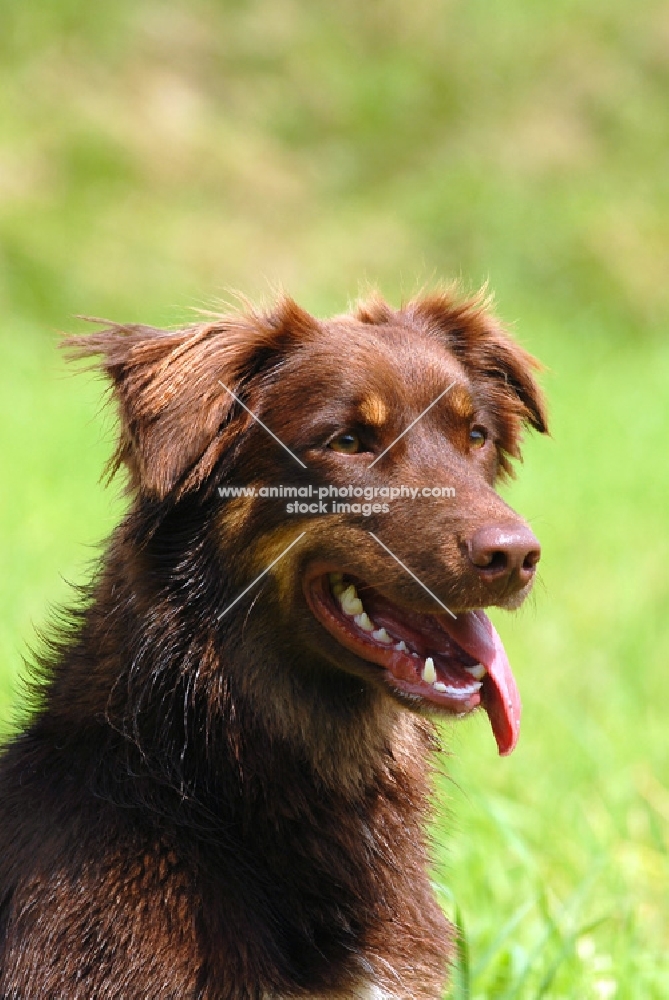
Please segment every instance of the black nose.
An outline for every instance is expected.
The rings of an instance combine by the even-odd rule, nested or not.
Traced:
[[[541,554],[540,544],[528,526],[514,522],[504,523],[486,525],[477,529],[471,538],[468,545],[470,559],[478,574],[484,582],[497,582],[504,578],[516,577],[521,587],[531,581]]]

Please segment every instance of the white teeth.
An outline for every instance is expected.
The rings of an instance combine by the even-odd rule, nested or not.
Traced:
[[[431,657],[426,658],[422,676],[423,681],[433,685],[437,678],[433,660]]]
[[[394,648],[398,651],[406,652],[407,651],[407,647],[404,641],[402,640],[396,644]]]
[[[354,620],[356,624],[362,629],[368,632],[372,632],[375,627],[373,622],[369,618],[367,614],[364,611],[363,613],[355,615]]]
[[[440,693],[445,693],[452,697],[460,699],[464,697],[469,697],[481,689],[481,682],[475,682],[465,688],[443,684],[445,683],[438,681],[433,684],[433,688]]]
[[[381,628],[372,632],[372,638],[387,644],[392,643],[392,639],[384,628]]]
[[[470,667],[464,667],[465,671],[477,680],[481,681],[487,672],[485,668],[480,663]]]
[[[353,585],[349,585],[338,597],[342,609],[347,615],[352,616],[362,614],[363,610],[362,601],[358,598],[356,590]]]

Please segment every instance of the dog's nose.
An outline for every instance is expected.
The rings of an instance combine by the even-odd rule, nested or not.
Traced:
[[[484,526],[477,529],[469,541],[469,556],[479,576],[486,582],[495,582],[515,576],[521,586],[525,586],[532,578],[541,554],[540,544],[528,526],[511,522]]]

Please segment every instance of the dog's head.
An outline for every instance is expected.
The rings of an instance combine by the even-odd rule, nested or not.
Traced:
[[[163,572],[202,546],[203,530],[215,558],[207,557],[209,616],[222,635],[236,636],[241,687],[278,703],[320,684],[351,698],[370,690],[414,710],[460,715],[485,706],[502,753],[509,753],[517,741],[521,702],[500,640],[482,609],[492,604],[516,607],[531,589],[540,547],[529,528],[498,496],[493,486],[519,456],[522,425],[547,431],[542,399],[532,373],[536,362],[508,338],[479,298],[462,302],[447,293],[417,299],[396,311],[376,297],[350,314],[319,322],[287,299],[270,312],[224,317],[182,331],[166,332],[138,326],[117,327],[67,343],[80,356],[100,355],[119,407],[121,431],[114,465],[125,465],[136,504],[157,511],[170,534],[174,560],[162,559]],[[173,527],[192,521],[194,509],[200,524],[197,546],[193,534]]]

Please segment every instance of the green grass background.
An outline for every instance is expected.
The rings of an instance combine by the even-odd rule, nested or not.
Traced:
[[[122,508],[117,485],[105,491],[97,482],[114,434],[94,378],[68,376],[55,348],[58,330],[80,331],[79,313],[168,325],[184,320],[190,306],[213,307],[234,289],[268,301],[279,283],[318,315],[341,309],[372,284],[396,303],[423,284],[459,276],[469,288],[489,280],[499,312],[544,364],[554,437],[528,441],[525,466],[506,495],[532,521],[544,545],[540,581],[530,605],[514,615],[496,615],[522,691],[525,710],[521,743],[511,759],[499,760],[485,718],[453,727],[436,842],[440,892],[463,934],[453,998],[659,999],[669,997],[669,747],[667,703],[669,540],[667,527],[669,404],[669,7],[653,0],[505,0],[411,0],[308,0],[116,0],[114,4],[0,2],[0,608],[0,720],[5,733],[21,702],[21,659],[53,604],[66,600]]]

